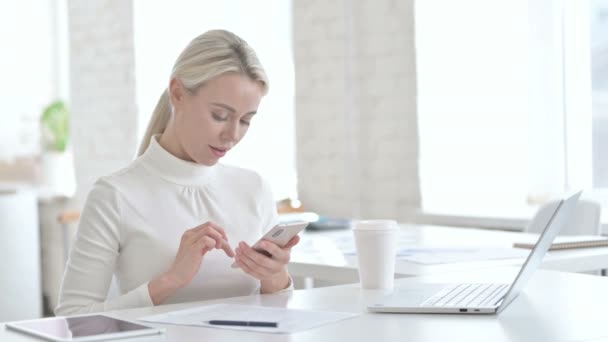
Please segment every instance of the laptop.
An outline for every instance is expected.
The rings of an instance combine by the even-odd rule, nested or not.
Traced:
[[[539,265],[561,228],[572,215],[582,191],[580,191],[566,199],[560,200],[554,211],[547,221],[537,223],[544,226],[541,234],[514,281],[510,284],[498,283],[476,283],[442,284],[437,283],[415,284],[406,288],[397,289],[390,294],[367,305],[368,311],[373,312],[396,313],[443,313],[466,314],[496,314],[501,312],[517,297]]]

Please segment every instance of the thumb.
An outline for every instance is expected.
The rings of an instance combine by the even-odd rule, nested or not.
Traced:
[[[287,244],[283,247],[283,249],[287,249],[292,247],[298,244],[300,240],[300,239],[299,235],[297,235],[295,236],[289,240]]]

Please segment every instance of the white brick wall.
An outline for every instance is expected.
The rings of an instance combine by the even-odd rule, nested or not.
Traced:
[[[86,196],[95,180],[101,176],[111,173],[125,166],[133,159],[137,143],[137,115],[135,89],[133,31],[133,5],[131,0],[68,0],[70,48],[70,83],[73,142],[77,183],[77,198],[81,200]]]
[[[413,0],[394,1],[309,0],[293,2],[296,85],[296,111],[298,188],[301,200],[309,209],[328,215],[362,218],[392,218],[406,221],[420,206],[418,167],[418,140],[416,110],[416,90]]]

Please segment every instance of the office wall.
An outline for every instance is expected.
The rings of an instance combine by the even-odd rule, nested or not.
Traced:
[[[101,176],[109,174],[127,165],[133,158],[137,141],[137,117],[134,69],[133,24],[133,5],[131,0],[68,0],[70,67],[70,84],[73,140],[77,186],[77,197],[80,201],[86,196],[95,180]]]
[[[328,215],[366,218],[379,217],[406,220],[414,214],[420,205],[416,108],[415,46],[414,35],[414,0],[340,1],[311,0],[293,2],[295,72],[296,70],[296,116],[298,189],[300,198],[309,209]]]

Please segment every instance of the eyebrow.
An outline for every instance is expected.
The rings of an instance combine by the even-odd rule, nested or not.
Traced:
[[[221,107],[229,111],[234,114],[235,112],[236,114],[236,110],[230,106],[226,105],[227,104],[213,102],[213,103],[210,104],[220,107]],[[257,113],[256,111],[252,111],[245,114],[246,115],[252,114],[256,114]]]

